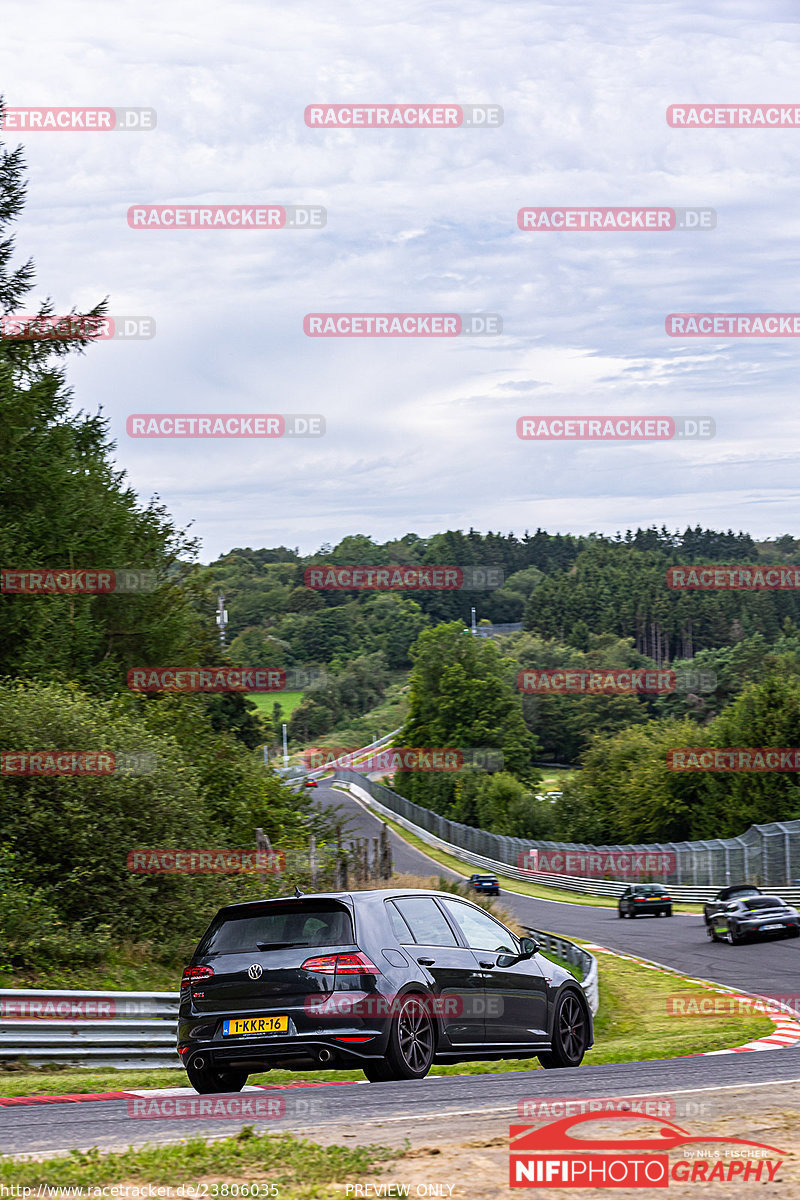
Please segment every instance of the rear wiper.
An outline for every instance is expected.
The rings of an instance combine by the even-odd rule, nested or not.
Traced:
[[[258,949],[263,951],[271,949],[308,946],[309,942],[284,941],[282,942],[260,942],[256,943]]]

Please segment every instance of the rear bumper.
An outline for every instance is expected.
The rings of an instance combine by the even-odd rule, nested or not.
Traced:
[[[753,923],[740,923],[738,929],[739,936],[748,937],[763,937],[778,936],[782,933],[786,933],[800,929],[800,919],[794,918],[788,918],[784,920],[766,920],[762,919]],[[765,925],[774,925],[778,928],[766,929],[761,927]]]
[[[389,1031],[382,1031],[364,1041],[348,1042],[340,1040],[348,1034],[313,1035],[261,1038],[250,1037],[228,1041],[219,1040],[179,1042],[179,1050],[184,1067],[205,1065],[221,1068],[230,1067],[247,1068],[251,1073],[277,1068],[315,1070],[357,1067],[364,1061],[384,1059]],[[351,1036],[366,1037],[362,1032]]]

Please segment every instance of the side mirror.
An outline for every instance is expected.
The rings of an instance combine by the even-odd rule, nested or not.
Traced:
[[[530,959],[538,951],[539,945],[533,938],[525,937],[520,940],[520,953],[516,955],[506,954],[499,955],[496,966],[499,968],[504,968],[512,966],[519,962]]]

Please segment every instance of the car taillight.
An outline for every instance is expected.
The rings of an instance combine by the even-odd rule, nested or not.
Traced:
[[[645,902],[646,898],[647,897],[640,896],[636,896],[638,897],[634,897],[634,901],[637,902]]]
[[[196,981],[207,979],[214,976],[214,972],[213,968],[206,966],[185,967],[181,981],[181,990],[191,986]]]
[[[342,974],[340,975],[380,974],[379,970],[361,951],[354,953],[343,953],[313,957],[304,961],[302,969],[326,975]]]

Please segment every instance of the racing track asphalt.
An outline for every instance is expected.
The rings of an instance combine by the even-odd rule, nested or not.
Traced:
[[[616,909],[540,899],[502,890],[500,900],[527,927],[543,929],[569,938],[574,937],[670,966],[691,977],[710,980],[762,995],[800,998],[800,938],[773,940],[736,946],[709,942],[701,914],[676,913],[673,918],[653,917],[619,920]],[[380,820],[349,794],[322,784],[316,792],[320,806],[338,805],[355,836],[378,837]],[[442,866],[389,830],[396,871],[424,876],[439,875],[457,879],[456,873]],[[464,875],[472,874],[472,867],[464,863]]]
[[[509,1122],[517,1120],[517,1102],[525,1097],[671,1096],[719,1102],[719,1089],[739,1085],[774,1093],[775,1085],[800,1084],[800,1050],[788,1049],[708,1058],[699,1056],[562,1070],[436,1077],[385,1084],[346,1084],[259,1092],[261,1096],[284,1098],[286,1115],[278,1120],[196,1118],[143,1119],[129,1115],[127,1100],[114,1100],[0,1109],[0,1147],[4,1153],[43,1155],[94,1146],[113,1150],[146,1143],[167,1143],[195,1136],[231,1136],[244,1124],[276,1132],[289,1131],[326,1143],[351,1138],[357,1143],[399,1144],[407,1136],[415,1146],[466,1132],[480,1136],[507,1135]]]
[[[435,1140],[442,1130],[502,1133],[517,1116],[517,1101],[526,1096],[672,1095],[700,1098],[726,1095],[718,1090],[740,1086],[767,1091],[774,1085],[800,1085],[800,1046],[779,1051],[656,1060],[554,1071],[442,1077],[387,1084],[346,1084],[245,1093],[285,1099],[285,1116],[273,1121],[180,1116],[154,1120],[130,1115],[126,1099],[0,1108],[0,1151],[5,1154],[47,1154],[96,1145],[108,1149],[151,1143],[166,1143],[193,1136],[230,1136],[244,1124],[304,1134],[324,1142],[346,1139],[396,1145],[407,1135],[415,1145]],[[620,921],[613,910],[504,893],[502,899],[523,924],[585,939],[678,968],[683,972],[763,994],[793,995],[800,981],[800,947],[796,940],[734,947],[707,942],[700,915]],[[323,806],[339,805],[353,835],[375,837],[380,821],[351,797],[322,785],[316,795]],[[453,875],[390,831],[396,871],[421,875]]]

